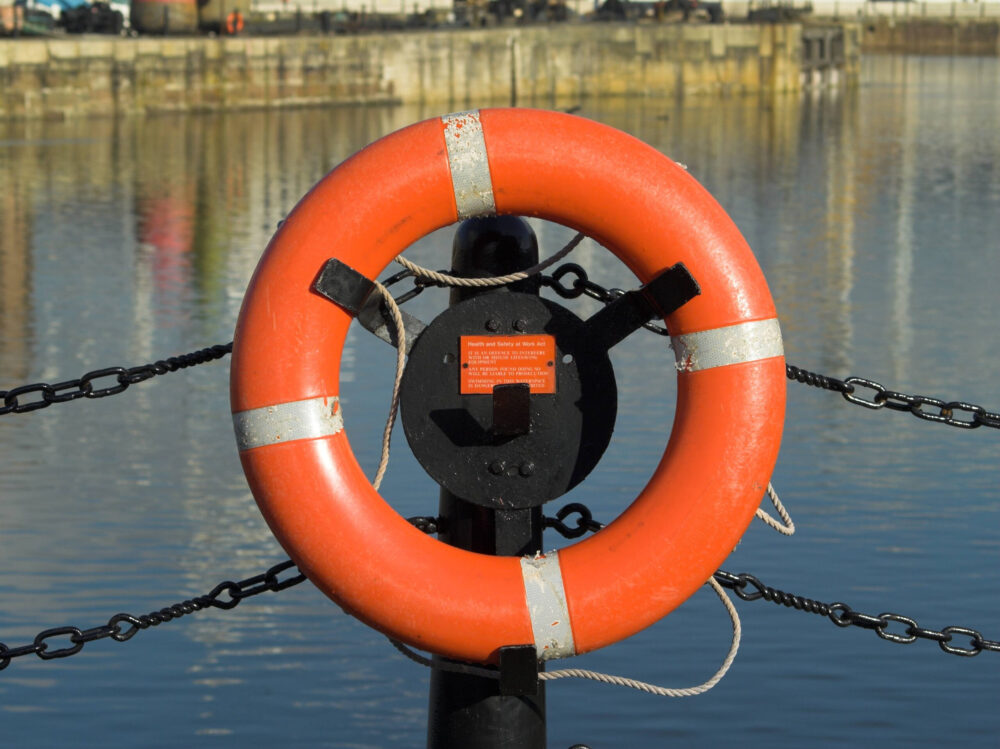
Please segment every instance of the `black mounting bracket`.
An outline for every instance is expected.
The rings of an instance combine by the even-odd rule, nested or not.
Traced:
[[[531,430],[531,420],[530,385],[526,383],[498,384],[493,387],[492,399],[493,413],[492,435],[497,438],[512,437],[529,434]]]
[[[587,320],[588,333],[595,345],[606,350],[616,345],[633,332],[657,316],[665,317],[678,309],[684,304],[700,294],[700,287],[683,263],[678,263],[661,272],[641,288],[623,293]]]
[[[312,290],[319,295],[333,302],[353,316],[357,318],[361,325],[381,339],[394,347],[398,346],[398,336],[390,314],[373,281],[350,266],[335,258],[331,258],[325,263],[313,283]],[[406,352],[409,353],[416,340],[426,327],[424,322],[400,309],[406,335]]]
[[[539,688],[539,667],[535,645],[501,646],[499,653],[499,691],[502,696],[533,696],[538,694]]]
[[[376,290],[374,282],[350,266],[335,258],[330,258],[323,266],[313,283],[312,290],[321,296],[335,303],[353,316],[357,317],[361,309]]]

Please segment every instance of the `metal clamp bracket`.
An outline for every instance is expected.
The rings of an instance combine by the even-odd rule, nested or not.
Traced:
[[[313,291],[336,304],[352,315],[356,317],[375,290],[375,285],[373,281],[343,262],[335,258],[330,258],[324,265],[312,285]]]
[[[395,347],[398,346],[398,336],[392,323],[392,318],[380,295],[375,293],[377,284],[350,266],[335,258],[331,258],[323,266],[311,287],[314,292],[334,303],[358,319],[362,326],[384,341]],[[400,309],[406,333],[406,353],[410,352],[414,343],[426,327],[422,321]]]
[[[502,696],[533,696],[538,694],[539,687],[537,651],[534,645],[501,646],[499,653],[499,691]]]
[[[587,320],[586,325],[596,345],[606,350],[616,345],[633,332],[657,316],[665,317],[678,309],[684,304],[700,294],[700,287],[683,263],[678,263],[660,273],[641,288],[623,293]]]

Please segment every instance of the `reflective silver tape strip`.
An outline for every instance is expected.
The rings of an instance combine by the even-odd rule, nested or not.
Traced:
[[[448,157],[459,220],[481,215],[495,215],[496,209],[482,126],[478,110],[448,115],[441,118],[443,124]]]
[[[575,655],[575,649],[563,581],[557,552],[553,551],[538,557],[521,557],[521,564],[527,603],[537,652],[539,660],[547,660]]]
[[[723,366],[760,360],[784,355],[782,338],[778,320],[772,318],[672,337],[672,346],[675,352],[676,368],[679,372],[691,372]]]
[[[315,398],[285,403],[234,413],[233,423],[240,452],[258,447],[297,440],[323,437],[339,433],[343,428],[343,420],[338,397],[323,396]]]

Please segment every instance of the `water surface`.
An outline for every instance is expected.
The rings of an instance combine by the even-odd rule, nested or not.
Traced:
[[[768,100],[584,102],[580,113],[626,130],[687,165],[729,211],[757,254],[776,298],[790,363],[840,376],[865,375],[897,389],[1000,408],[998,301],[1000,266],[1000,63],[995,59],[877,58],[866,61],[861,90]],[[128,366],[230,340],[245,285],[275,225],[320,177],[362,145],[403,125],[440,112],[382,108],[12,125],[0,130],[0,390],[31,381],[57,382],[109,364]],[[0,641],[21,646],[47,626],[97,626],[119,611],[144,613],[206,591],[221,579],[249,577],[283,558],[246,488],[231,433],[226,360],[136,386],[123,395],[0,418]],[[9,746],[408,747],[424,743],[427,674],[306,584],[276,595],[260,595],[232,611],[208,611],[142,633],[124,645],[105,640],[62,662],[20,658],[0,674],[2,733]],[[790,384],[785,437],[774,483],[794,514],[800,532],[789,540],[755,524],[724,567],[824,601],[842,600],[868,613],[900,612],[933,629],[956,623],[1000,640],[1000,479],[997,430],[962,431],[847,405],[837,396]],[[863,630],[840,630],[826,620],[755,602],[742,605],[744,644],[730,675],[706,696],[673,701],[587,682],[564,681],[549,686],[549,746],[799,747],[803,745],[996,746],[997,654],[957,659],[928,642],[894,646]],[[614,443],[594,475],[565,500],[584,501],[603,519],[615,516],[645,484],[666,442],[675,398],[670,355],[661,340],[637,334],[614,352],[621,401]],[[700,683],[713,672],[728,647],[729,620],[707,590],[647,632],[574,663],[675,687]],[[365,334],[351,336],[344,360],[344,399],[353,447],[364,467],[373,473],[391,382],[392,351]],[[437,490],[410,456],[400,429],[383,493],[402,514],[432,514]],[[605,285],[635,285],[620,265],[589,241],[574,257]],[[413,259],[438,268],[446,264],[451,232],[442,231],[410,249]],[[535,224],[545,251],[553,251],[571,236],[562,226]],[[430,291],[412,303],[412,312],[429,319],[445,302]]]

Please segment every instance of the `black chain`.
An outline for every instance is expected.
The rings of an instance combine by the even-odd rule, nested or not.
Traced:
[[[434,534],[438,533],[442,524],[440,518],[429,516],[415,516],[406,519],[419,530],[426,534]]]
[[[7,391],[0,391],[0,416],[12,413],[25,413],[48,407],[53,404],[69,402],[82,397],[94,399],[118,394],[125,391],[129,386],[164,374],[219,359],[232,352],[233,343],[216,345],[189,353],[130,368],[115,366],[91,371],[76,379],[55,384],[41,383],[23,385]],[[95,381],[102,380],[109,384],[112,377],[114,383],[101,387],[95,387]],[[37,397],[24,402],[24,396],[38,393]]]
[[[418,276],[412,270],[404,269],[391,276],[387,279],[381,282],[384,287],[388,288],[408,278],[413,278],[413,288],[394,298],[397,305],[402,305],[419,295],[429,286],[441,285],[430,279]],[[441,271],[446,273],[449,271]]]
[[[577,538],[588,532],[595,532],[604,526],[600,522],[595,521],[589,508],[580,503],[570,503],[559,509],[554,517],[544,517],[544,528],[552,528],[562,535],[567,538]],[[415,516],[406,519],[419,530],[427,534],[435,534],[440,532],[445,519],[432,516]],[[579,514],[574,526],[568,525],[564,522],[568,516],[575,513]]]
[[[786,374],[787,378],[810,386],[841,393],[853,392],[853,388],[843,381],[836,378],[829,377],[802,369],[795,366],[786,364]]]
[[[232,609],[245,599],[267,591],[277,592],[301,583],[306,579],[290,559],[269,568],[266,572],[237,582],[227,581],[219,583],[208,593],[138,617],[123,612],[111,617],[107,624],[84,630],[71,626],[56,627],[39,632],[30,644],[12,648],[0,642],[0,670],[6,668],[13,658],[33,654],[44,660],[69,657],[80,652],[86,643],[107,638],[120,642],[128,641],[138,632],[207,608]],[[69,644],[53,650],[53,641],[60,637],[67,638]],[[280,580],[279,575],[291,569],[295,569],[295,574]]]
[[[984,426],[1000,429],[1000,413],[988,411],[984,407],[962,401],[946,401],[931,397],[908,394],[892,390],[873,380],[852,376],[843,380],[815,373],[790,365],[786,365],[786,374],[789,379],[808,385],[840,393],[850,403],[872,409],[886,408],[896,411],[909,412],[920,419],[965,429],[972,429]],[[959,414],[967,414],[965,419]]]
[[[11,648],[0,641],[0,670],[5,669],[14,658],[33,654],[44,660],[58,659],[78,654],[86,643],[108,638],[121,642],[129,641],[138,632],[207,608],[233,609],[247,598],[266,592],[278,592],[302,583],[306,578],[291,560],[285,560],[262,573],[238,582],[222,581],[208,593],[138,617],[123,612],[112,616],[106,624],[85,630],[72,626],[55,627],[39,632],[30,644]],[[923,639],[937,642],[944,652],[970,658],[984,651],[1000,652],[1000,641],[988,640],[978,630],[950,625],[939,631],[920,627],[914,619],[893,613],[884,613],[874,616],[860,612],[841,602],[828,604],[766,586],[756,577],[747,573],[733,574],[721,569],[713,575],[717,582],[745,601],[765,600],[797,610],[826,616],[840,628],[852,626],[874,630],[880,638],[896,643],[907,644]],[[602,529],[604,524],[593,519],[591,511],[581,503],[571,503],[558,510],[555,518],[546,517],[544,523],[569,539]],[[438,532],[440,520],[434,517],[421,516],[408,519],[420,530],[429,534]],[[51,641],[66,636],[70,645],[52,650]],[[575,527],[566,526],[565,518],[574,512],[580,515]],[[969,647],[951,644],[956,636],[969,638]],[[906,625],[901,632],[889,631],[893,625]],[[292,568],[295,573],[282,580],[279,576]]]
[[[747,573],[733,574],[720,569],[714,575],[715,580],[744,601],[764,600],[800,611],[826,616],[840,628],[852,626],[874,630],[882,639],[901,644],[908,644],[920,639],[936,641],[944,652],[955,655],[970,657],[985,651],[1000,652],[1000,641],[988,640],[977,630],[964,627],[948,626],[939,631],[919,627],[915,620],[895,613],[884,613],[874,616],[862,613],[841,602],[829,604],[779,590],[765,585],[756,577]],[[593,519],[590,509],[579,503],[571,503],[560,509],[554,518],[545,518],[545,526],[553,528],[567,538],[575,538],[590,530],[596,532],[604,525]],[[569,528],[562,522],[570,513],[580,513],[576,528]],[[950,644],[956,636],[969,638],[969,647]],[[890,631],[890,627],[904,625],[903,631]]]
[[[589,508],[581,503],[569,503],[558,510],[555,517],[544,517],[544,528],[552,528],[565,537],[570,539],[579,537],[588,532],[595,532],[603,527],[602,523],[595,521]],[[579,513],[580,517],[576,519],[576,524],[573,528],[564,523],[569,514]]]
[[[575,263],[565,263],[557,268],[551,275],[540,276],[542,285],[552,289],[558,296],[567,299],[575,299],[585,295],[606,305],[622,296],[625,292],[621,289],[613,288],[609,289],[591,281],[585,269]],[[669,332],[662,326],[649,322],[642,325],[645,329],[663,336],[669,336]],[[572,276],[569,286],[563,280],[568,275]]]
[[[958,626],[949,626],[936,630],[921,628],[914,619],[894,613],[883,613],[876,616],[863,613],[855,610],[845,603],[839,602],[828,604],[785,592],[765,585],[758,578],[745,573],[733,574],[720,569],[714,576],[719,584],[731,590],[744,601],[764,600],[800,611],[826,616],[837,626],[843,628],[852,626],[875,631],[880,638],[894,643],[907,644],[923,639],[937,642],[944,652],[958,656],[971,657],[985,651],[1000,652],[1000,641],[988,640],[977,630]],[[969,638],[969,647],[951,644],[956,636]]]

